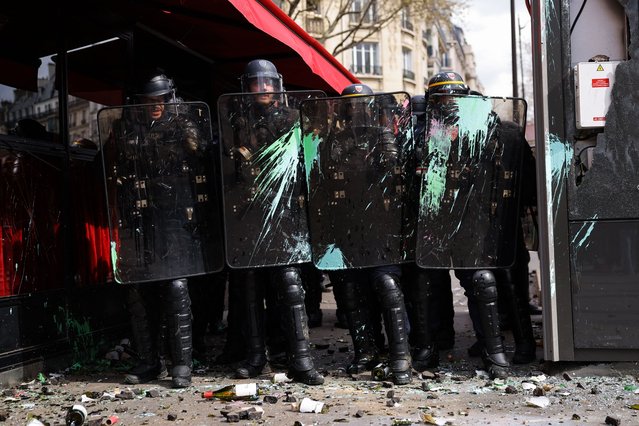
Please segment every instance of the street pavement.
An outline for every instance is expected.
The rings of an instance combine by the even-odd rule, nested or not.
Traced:
[[[489,379],[481,369],[480,359],[468,357],[467,349],[474,341],[462,289],[454,282],[456,342],[451,350],[441,351],[441,366],[423,374],[415,372],[412,383],[405,386],[394,386],[389,382],[373,381],[369,373],[351,377],[344,372],[352,347],[347,330],[335,327],[335,303],[331,292],[323,293],[322,309],[324,314],[323,326],[309,330],[316,364],[326,377],[326,384],[314,387],[286,382],[273,383],[276,374],[286,371],[268,367],[261,376],[252,380],[233,379],[233,366],[209,365],[204,359],[199,363],[190,389],[172,390],[168,378],[137,386],[127,386],[122,383],[124,363],[115,361],[68,371],[46,372],[20,385],[5,388],[0,406],[0,423],[15,425],[36,424],[64,425],[67,412],[74,404],[82,404],[88,412],[87,424],[97,425],[115,421],[121,425],[151,425],[160,424],[213,425],[236,420],[241,424],[302,425],[346,423],[354,425],[445,424],[454,425],[601,425],[610,424],[639,425],[639,397],[638,368],[636,363],[604,363],[600,364],[548,363],[542,361],[541,316],[533,317],[538,344],[538,360],[528,365],[513,366],[511,377],[503,381]],[[218,389],[225,385],[255,382],[263,393],[256,402],[228,402],[202,398],[202,392]],[[324,411],[317,413],[299,412],[300,402],[305,398],[324,403]],[[223,336],[209,336],[208,342],[211,358],[219,353],[223,344]],[[513,348],[512,336],[506,331],[505,342],[510,358]]]

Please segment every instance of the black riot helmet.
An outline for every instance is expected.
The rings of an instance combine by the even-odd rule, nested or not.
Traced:
[[[243,93],[256,92],[282,92],[283,90],[282,76],[278,73],[277,69],[273,63],[264,59],[258,59],[249,62],[246,66],[243,74],[241,77],[241,89]]]
[[[369,96],[375,94],[372,90],[368,85],[362,84],[352,84],[345,87],[342,91],[340,95],[343,96]]]
[[[439,72],[429,80],[428,87],[428,95],[435,94],[469,94],[469,88],[465,83],[461,75],[455,72]]]
[[[176,90],[172,79],[161,73],[153,75],[141,84],[137,96],[141,101],[145,102],[145,98],[161,98],[162,102],[175,102],[175,94]]]
[[[351,99],[350,101],[346,101],[342,104],[340,114],[342,118],[351,123],[352,126],[357,127],[368,127],[372,125],[371,106],[368,100],[364,99]],[[368,86],[364,84],[352,84],[345,87],[340,94],[341,97],[349,97],[354,98],[374,95],[373,90]]]
[[[414,95],[411,99],[411,110],[413,115],[421,115],[425,114],[426,110],[427,103],[425,95]]]

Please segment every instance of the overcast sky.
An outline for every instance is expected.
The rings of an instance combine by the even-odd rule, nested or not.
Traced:
[[[475,54],[478,76],[485,89],[485,95],[494,96],[512,96],[511,32],[510,23],[510,0],[467,0],[469,8],[461,17],[460,25],[464,31],[467,42],[472,45]],[[530,44],[530,17],[525,5],[525,0],[515,0],[516,14],[522,27],[521,33],[523,42]]]

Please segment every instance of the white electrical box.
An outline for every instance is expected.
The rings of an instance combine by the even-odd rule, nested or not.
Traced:
[[[575,75],[576,117],[576,127],[580,129],[604,127],[606,122],[606,116],[611,100],[611,93],[614,82],[615,70],[620,61],[612,61],[608,62],[582,62],[577,64],[574,69]]]

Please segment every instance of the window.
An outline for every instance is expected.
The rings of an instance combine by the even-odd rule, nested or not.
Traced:
[[[401,10],[401,22],[402,28],[407,30],[409,31],[413,31],[413,26],[410,14],[410,9],[407,7],[403,7]]]
[[[308,0],[306,1],[307,11],[312,12],[319,14],[321,13],[320,6],[320,0]]]
[[[445,52],[443,52],[441,56],[441,59],[442,67],[449,68],[451,67],[452,63],[450,56]]]
[[[359,22],[361,17],[362,23],[368,24],[373,23],[377,21],[377,13],[376,0],[353,0],[351,17],[350,19],[351,23],[355,23]],[[365,15],[362,18],[362,13]]]
[[[363,74],[381,75],[382,71],[379,58],[378,49],[378,43],[368,42],[358,44],[353,49],[353,61],[352,72]]]
[[[402,50],[403,66],[403,78],[413,79],[415,78],[414,71],[413,72],[412,50],[403,46]]]

